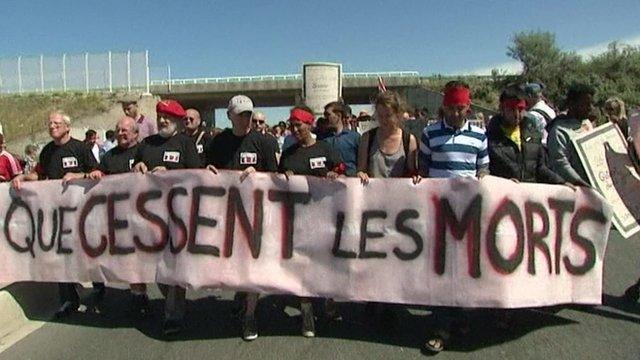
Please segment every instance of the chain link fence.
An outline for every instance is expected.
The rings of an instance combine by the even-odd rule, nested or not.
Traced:
[[[96,54],[74,54],[58,56],[35,56],[0,59],[0,94],[12,94],[78,91],[95,91],[142,90],[148,92],[150,83],[148,51],[136,52],[112,52]]]

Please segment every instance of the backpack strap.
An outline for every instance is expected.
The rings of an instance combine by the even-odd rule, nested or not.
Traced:
[[[543,116],[547,124],[549,124],[551,121],[552,120],[550,116],[544,111],[540,109],[533,109],[529,111],[532,112],[534,112],[539,114]]]

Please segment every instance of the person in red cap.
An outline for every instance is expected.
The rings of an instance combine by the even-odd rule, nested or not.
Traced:
[[[163,100],[156,105],[158,133],[145,138],[136,154],[133,171],[143,174],[149,172],[153,173],[167,170],[200,168],[201,164],[195,144],[192,139],[181,131],[182,121],[186,114],[182,106],[176,100]],[[165,319],[163,323],[163,331],[165,335],[171,335],[182,330],[185,310],[185,302],[186,289],[178,286],[168,286],[160,284],[160,288],[166,296],[165,309]]]
[[[329,144],[323,141],[318,141],[313,137],[311,132],[314,121],[313,111],[307,106],[301,105],[293,108],[290,112],[289,122],[292,135],[296,138],[297,142],[284,151],[280,160],[279,172],[284,173],[287,178],[294,175],[302,175],[324,177],[335,180],[339,175],[344,174],[346,167],[341,158],[340,153]],[[300,308],[302,315],[302,325],[301,329],[303,337],[315,337],[315,321],[311,298],[301,297],[300,302]]]

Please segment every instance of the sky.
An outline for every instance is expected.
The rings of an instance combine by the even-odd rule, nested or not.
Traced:
[[[487,73],[495,67],[513,70],[519,68],[505,53],[514,34],[519,31],[541,30],[554,32],[559,46],[588,56],[604,49],[609,42],[618,40],[640,46],[640,0],[598,1],[585,0],[549,1],[451,1],[424,0],[388,1],[369,0],[275,1],[168,1],[20,0],[3,0],[0,15],[0,58],[45,54],[103,53],[109,51],[149,51],[152,79],[166,74],[166,66],[170,65],[173,78],[186,78],[299,73],[304,62],[325,61],[342,63],[344,72],[379,71],[418,71],[421,75]],[[283,109],[267,109],[267,115],[281,116]]]

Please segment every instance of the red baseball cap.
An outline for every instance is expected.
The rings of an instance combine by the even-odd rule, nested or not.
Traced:
[[[166,114],[171,116],[176,117],[182,118],[186,116],[186,112],[180,103],[174,100],[163,100],[158,102],[156,106],[156,112]]]

